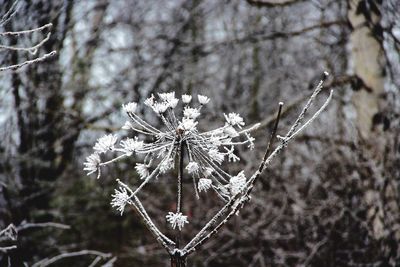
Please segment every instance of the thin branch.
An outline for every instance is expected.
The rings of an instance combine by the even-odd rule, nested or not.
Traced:
[[[280,102],[279,104],[277,116],[276,118],[274,127],[269,140],[267,146],[262,162],[259,168],[259,171],[262,172],[264,167],[264,164],[266,160],[270,153],[272,144],[275,140],[278,127],[281,115],[283,104],[283,102]]]
[[[40,47],[46,42],[50,39],[51,33],[50,31],[45,38],[37,44],[31,47],[16,47],[12,46],[0,45],[0,49],[15,51],[26,51],[31,53],[32,54],[36,54],[38,48]]]
[[[15,70],[20,68],[26,65],[29,65],[34,63],[41,62],[45,60],[50,57],[54,56],[57,52],[56,51],[52,51],[52,52],[46,54],[40,57],[36,58],[32,60],[28,60],[24,62],[13,65],[8,66],[4,67],[0,67],[0,72],[8,70]]]
[[[222,226],[226,224],[226,223],[237,211],[241,205],[244,200],[239,200],[240,193],[238,194],[233,198],[225,205],[223,209],[230,206],[238,200],[240,201],[234,205],[234,207],[229,213],[224,220],[223,220],[211,231],[205,236],[201,238],[201,237],[205,232],[207,230],[205,226],[203,229],[203,234],[199,233],[197,240],[198,240],[196,244],[195,238],[185,247],[187,250],[186,254],[190,254],[203,244],[215,234],[217,233]],[[283,104],[281,101],[279,104],[277,116],[273,130],[271,136],[267,145],[267,148],[263,159],[259,167],[260,174],[263,170],[265,162],[269,154],[270,154],[271,146],[275,138],[279,123]],[[250,195],[251,189],[245,194],[248,196]],[[216,218],[213,218],[210,222],[219,218],[220,216]],[[205,225],[210,227],[211,225]],[[190,243],[195,244],[191,245]],[[221,216],[223,215],[221,212]]]
[[[187,256],[189,254],[193,252],[201,245],[211,238],[234,214],[239,211],[250,198],[250,194],[255,183],[265,168],[265,166],[269,165],[274,157],[285,147],[286,147],[288,142],[313,121],[327,106],[332,98],[333,91],[331,90],[329,97],[316,113],[306,122],[302,126],[301,123],[307,111],[316,97],[322,89],[322,86],[328,74],[324,72],[325,78],[320,82],[296,120],[284,138],[281,138],[281,143],[271,154],[267,153],[269,149],[267,147],[266,156],[261,163],[259,168],[246,183],[245,189],[243,193],[239,193],[232,197],[217,213],[183,249],[183,255]],[[233,208],[224,219],[210,232],[205,237],[205,235],[209,228],[213,226],[225,213],[229,208]],[[279,117],[280,115],[280,111],[278,111]],[[300,129],[296,129],[300,126]]]
[[[158,228],[153,222],[150,217],[147,213],[141,202],[138,198],[130,188],[130,187],[118,179],[117,178],[117,182],[123,187],[127,189],[130,193],[132,202],[129,203],[135,208],[135,210],[141,218],[144,224],[153,235],[156,240],[166,249],[168,253],[171,253],[171,247],[168,245],[175,245],[175,243],[163,234],[161,232]]]
[[[16,0],[12,5],[8,11],[3,15],[0,21],[0,26],[2,26],[8,22],[17,12],[19,8],[19,4],[17,7],[17,5],[19,1],[20,0]]]
[[[63,224],[59,223],[50,222],[38,223],[32,223],[22,222],[17,228],[18,231],[20,231],[31,228],[37,228],[50,227],[64,229],[69,229],[72,228],[68,225]]]
[[[112,254],[108,253],[103,253],[98,251],[92,250],[80,250],[82,251],[63,253],[61,254],[51,258],[46,258],[32,265],[32,267],[45,267],[58,261],[65,258],[81,256],[86,255],[93,255],[102,257],[103,259],[111,257]]]
[[[7,251],[12,250],[17,248],[17,246],[15,245],[11,245],[13,246],[1,247],[0,248],[0,252],[6,253]]]
[[[24,34],[28,34],[43,30],[49,28],[49,31],[53,25],[51,22],[40,27],[28,30],[16,31],[0,32],[0,36],[18,36]]]

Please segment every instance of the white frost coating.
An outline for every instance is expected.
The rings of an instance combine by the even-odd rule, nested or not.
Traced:
[[[190,103],[192,99],[192,97],[193,96],[184,94],[183,96],[182,94],[182,102],[186,104]]]
[[[145,165],[147,164],[137,163],[135,167],[136,170],[140,177],[140,179],[143,179],[145,178],[150,175],[148,167]]]
[[[128,194],[126,189],[122,187],[120,187],[118,191],[118,189],[115,189],[115,193],[112,196],[111,206],[116,208],[121,214],[122,215],[124,211],[126,204],[130,202],[130,197]]]
[[[136,139],[128,138],[126,139],[121,141],[121,145],[123,150],[125,150],[126,154],[129,156],[131,155],[136,151],[143,148],[143,141],[139,141],[137,137],[134,138]]]
[[[190,175],[191,174],[198,173],[199,169],[199,167],[198,163],[194,162],[189,162],[189,163],[186,167],[186,169]]]
[[[129,102],[131,103],[123,104],[122,106],[123,110],[127,113],[135,113],[137,108],[137,103],[135,102]]]
[[[90,155],[86,158],[86,162],[84,164],[85,167],[84,168],[85,171],[88,171],[87,175],[89,175],[97,171],[100,163],[101,161],[99,154],[95,153]]]
[[[211,188],[212,184],[212,180],[207,178],[200,178],[198,184],[198,188],[200,192],[205,191],[206,191]]]
[[[117,141],[117,136],[112,134],[108,134],[110,135],[106,135],[98,139],[98,140],[94,147],[93,147],[96,152],[100,153],[104,153],[108,151],[113,149],[115,144]]]
[[[185,224],[189,223],[187,219],[187,216],[184,215],[180,212],[175,213],[173,212],[169,212],[166,216],[167,221],[170,223],[172,228],[175,229],[177,226],[179,230],[182,230]]]
[[[211,99],[206,96],[202,95],[198,95],[198,100],[201,105],[203,105],[207,104],[210,100]]]
[[[236,195],[237,194],[243,190],[246,184],[246,178],[243,171],[242,170],[239,174],[231,178],[229,184],[229,188],[231,192],[232,195]]]

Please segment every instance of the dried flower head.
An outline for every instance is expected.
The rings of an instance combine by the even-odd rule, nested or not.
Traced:
[[[211,188],[212,184],[212,180],[207,178],[200,178],[198,184],[198,188],[200,192],[205,191],[206,191]]]
[[[114,146],[117,141],[117,136],[116,136],[112,134],[108,134],[110,135],[106,135],[98,139],[98,140],[94,147],[94,150],[99,153],[105,153],[110,150],[114,150]]]
[[[95,153],[93,153],[86,158],[86,162],[84,164],[84,170],[88,171],[87,175],[89,175],[97,171],[99,167],[99,165],[101,161],[99,154]]]
[[[183,213],[179,212],[175,213],[173,212],[169,212],[166,216],[167,221],[170,223],[172,228],[175,229],[177,226],[179,230],[182,230],[185,224],[189,223],[187,219],[187,216],[181,214]]]
[[[128,113],[135,113],[137,108],[137,103],[135,102],[129,102],[131,103],[123,104],[122,106],[123,110]]]
[[[137,155],[140,159],[144,159],[143,163],[137,163],[135,169],[143,181],[137,190],[141,190],[150,180],[174,168],[175,157],[179,154],[181,148],[185,150],[189,159],[186,169],[189,175],[193,178],[195,190],[206,191],[215,183],[214,189],[223,199],[228,200],[234,192],[238,192],[238,185],[229,191],[223,188],[231,185],[231,181],[238,180],[237,176],[233,176],[222,170],[221,165],[225,162],[234,162],[240,159],[235,153],[235,147],[239,145],[246,145],[253,149],[253,139],[248,132],[257,127],[242,129],[245,124],[243,118],[237,113],[224,114],[226,122],[223,126],[210,131],[202,132],[198,129],[198,120],[201,116],[201,109],[211,100],[206,96],[198,94],[198,104],[189,105],[192,99],[190,95],[183,95],[182,100],[184,107],[180,116],[176,115],[175,111],[180,100],[176,98],[174,92],[168,93],[159,93],[158,98],[153,94],[143,102],[159,116],[164,126],[161,130],[153,126],[136,114],[137,105],[134,101],[122,106],[131,120],[126,122],[122,128],[134,131],[137,135],[132,138],[127,138],[117,143],[117,136],[110,134],[100,137],[94,147],[97,154],[111,151],[120,155],[106,162],[100,162],[100,158],[96,153],[88,158],[84,168],[91,174],[103,166],[122,158]]]
[[[243,171],[242,170],[239,174],[231,178],[229,184],[229,188],[231,192],[232,195],[236,195],[237,194],[243,190],[246,184],[246,178]]]
[[[130,202],[130,197],[128,194],[127,190],[124,188],[120,187],[118,191],[118,189],[115,189],[115,192],[112,196],[111,206],[116,208],[121,214],[122,215],[124,211],[126,204]]]
[[[186,104],[190,103],[192,99],[192,97],[193,96],[184,94],[183,96],[182,94],[182,102]]]

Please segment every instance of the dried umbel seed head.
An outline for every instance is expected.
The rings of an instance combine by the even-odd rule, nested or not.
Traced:
[[[229,186],[230,181],[233,177],[221,169],[221,163],[226,162],[234,162],[241,159],[235,154],[235,147],[239,145],[246,145],[250,148],[254,147],[253,138],[249,135],[250,130],[243,130],[244,120],[238,113],[223,114],[226,122],[221,127],[205,132],[201,132],[197,129],[198,121],[201,117],[201,109],[211,100],[208,96],[198,95],[198,104],[194,103],[190,95],[182,95],[182,101],[184,106],[180,117],[175,114],[179,101],[174,92],[158,94],[158,99],[153,94],[143,102],[161,118],[164,125],[164,129],[158,129],[143,119],[137,114],[138,104],[134,102],[121,105],[131,120],[124,124],[123,129],[136,132],[135,138],[127,138],[118,142],[117,135],[109,134],[100,138],[94,147],[95,153],[87,158],[85,169],[89,174],[94,172],[103,166],[122,158],[143,154],[144,162],[137,164],[135,168],[143,182],[140,189],[152,179],[171,170],[174,166],[175,158],[181,146],[188,154],[190,161],[186,167],[187,172],[194,180],[195,191],[208,191],[214,180],[216,184]],[[110,152],[121,154],[117,157],[106,162],[101,162],[98,154]],[[226,201],[234,191],[226,190],[216,186],[214,191]],[[120,199],[124,196],[124,192],[114,194]],[[119,209],[123,205],[117,205]],[[114,206],[118,203],[114,201]]]

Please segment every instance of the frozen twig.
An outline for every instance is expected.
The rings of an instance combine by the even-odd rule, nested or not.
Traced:
[[[238,194],[229,200],[219,211],[185,247],[183,250],[185,256],[193,252],[208,240],[235,214],[242,208],[244,203],[250,199],[250,194],[254,186],[255,181],[259,178],[265,167],[269,165],[274,157],[283,149],[286,147],[288,142],[312,122],[326,107],[329,103],[334,92],[331,90],[330,95],[321,107],[313,115],[308,121],[301,125],[301,123],[307,111],[322,88],[324,80],[322,80],[314,91],[307,103],[288,132],[283,138],[281,137],[281,142],[271,154],[270,151],[271,144],[274,139],[272,136],[269,142],[263,159],[260,164],[259,168],[251,177],[246,184],[245,190],[240,194]],[[273,134],[275,135],[277,128],[281,111],[283,104],[279,104],[278,116],[274,127]],[[212,230],[208,232],[211,227],[218,222],[219,221],[221,222]],[[231,211],[223,218],[224,214],[231,208]],[[324,73],[326,78],[328,74]]]
[[[104,253],[94,250],[80,250],[82,251],[72,252],[66,252],[51,258],[47,258],[43,259],[36,263],[31,266],[34,267],[45,267],[50,265],[60,260],[67,258],[81,256],[88,255],[92,255],[100,257],[104,259],[108,258],[112,256],[110,253]]]
[[[54,56],[56,53],[56,51],[52,51],[52,52],[43,55],[43,56],[36,58],[32,60],[28,60],[21,63],[16,64],[8,66],[2,67],[0,67],[0,72],[8,70],[15,70],[20,68],[26,65],[28,65],[44,61],[45,60],[50,57]]]

